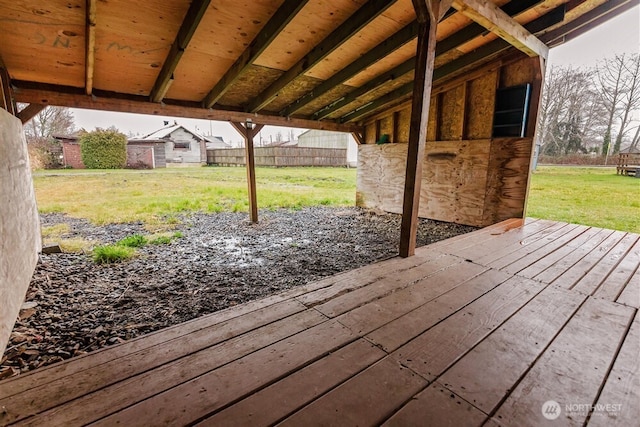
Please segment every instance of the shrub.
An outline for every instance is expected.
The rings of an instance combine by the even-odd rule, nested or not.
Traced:
[[[148,243],[147,238],[139,234],[133,234],[135,235],[128,236],[122,239],[115,244],[118,245],[133,248],[141,247]]]
[[[115,244],[117,245],[105,245],[94,248],[93,253],[93,261],[99,264],[122,262],[131,258],[135,255],[135,249],[129,247]]]
[[[95,131],[86,133],[79,138],[82,160],[85,166],[90,169],[120,169],[126,166],[127,153],[126,151],[127,139],[125,135],[115,130],[110,130],[96,129]]]

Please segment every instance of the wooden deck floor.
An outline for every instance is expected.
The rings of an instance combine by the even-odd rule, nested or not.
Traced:
[[[0,383],[0,424],[50,425],[175,425],[230,426],[253,425],[364,425],[510,426],[547,425],[632,426],[640,420],[640,235],[541,220],[528,220],[524,227],[514,220],[419,249],[415,258],[395,258],[345,273],[294,290],[208,316]]]

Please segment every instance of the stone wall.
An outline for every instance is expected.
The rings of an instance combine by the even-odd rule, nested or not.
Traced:
[[[41,245],[40,225],[26,145],[21,121],[0,108],[0,355],[4,352],[11,332],[23,301],[36,264]]]

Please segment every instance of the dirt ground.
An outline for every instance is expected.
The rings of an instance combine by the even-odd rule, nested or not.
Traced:
[[[94,264],[89,254],[63,254],[41,255],[23,306],[0,365],[0,379],[16,375],[235,305],[259,298],[396,255],[400,224],[400,215],[376,213],[356,208],[338,208],[318,207],[298,211],[282,210],[261,212],[259,224],[250,224],[244,213],[198,214],[184,216],[177,228],[184,235],[168,244],[143,246],[136,258],[122,263],[107,265]],[[141,223],[98,226],[59,214],[42,215],[43,227],[66,222],[71,228],[67,237],[78,237],[110,243],[135,233],[148,234]],[[418,242],[420,246],[475,230],[471,227],[422,219],[419,226]]]

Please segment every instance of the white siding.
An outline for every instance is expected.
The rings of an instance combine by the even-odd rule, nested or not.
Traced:
[[[165,153],[167,162],[186,163],[204,163],[206,160],[206,153],[203,153],[202,146],[204,143],[196,138],[194,135],[181,128],[174,130],[169,136],[169,140],[165,143]],[[182,143],[189,143],[189,149],[175,148],[175,142]]]
[[[357,164],[358,149],[357,144],[352,135],[347,133],[316,130],[310,130],[300,135],[298,141],[298,146],[301,147],[326,148],[347,148],[347,161],[349,165],[355,167]]]

